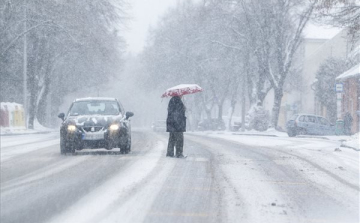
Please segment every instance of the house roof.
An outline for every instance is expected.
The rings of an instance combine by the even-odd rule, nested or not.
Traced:
[[[337,77],[336,80],[343,80],[354,77],[360,77],[360,63],[356,65],[350,69],[346,71]]]

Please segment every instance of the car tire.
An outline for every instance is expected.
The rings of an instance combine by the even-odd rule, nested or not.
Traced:
[[[289,137],[295,137],[296,136],[296,132],[293,130],[289,130],[287,133]]]
[[[63,137],[60,137],[60,154],[65,155],[67,151],[66,144],[65,138],[64,140]]]
[[[129,136],[127,140],[125,153],[129,153],[131,150],[131,136]]]
[[[66,152],[68,153],[75,154],[75,151],[76,147],[74,143],[68,143],[71,144],[66,147]]]
[[[119,145],[120,151],[121,154],[125,154],[128,153],[128,144],[129,138],[127,137],[122,137],[121,136]],[[131,144],[131,141],[130,142]]]

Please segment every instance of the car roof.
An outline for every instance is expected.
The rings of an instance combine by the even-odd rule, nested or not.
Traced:
[[[74,102],[81,101],[98,101],[96,100],[101,101],[117,101],[117,99],[108,97],[86,97],[88,98],[83,98],[75,99]]]
[[[298,114],[294,114],[299,116],[303,115],[310,116],[320,117],[325,118],[323,116],[311,114],[304,113],[300,113]]]

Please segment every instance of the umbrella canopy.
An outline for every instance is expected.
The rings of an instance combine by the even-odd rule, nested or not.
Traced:
[[[199,85],[195,84],[181,84],[176,86],[175,86],[166,90],[162,95],[161,97],[163,98],[166,97],[180,96],[188,94],[192,94],[195,93],[200,92],[203,90]]]

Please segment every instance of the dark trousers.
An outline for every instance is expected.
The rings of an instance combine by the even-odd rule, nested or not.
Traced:
[[[170,132],[169,140],[167,150],[167,156],[174,156],[174,146],[176,149],[176,155],[179,155],[183,153],[183,149],[184,139],[183,132]]]

